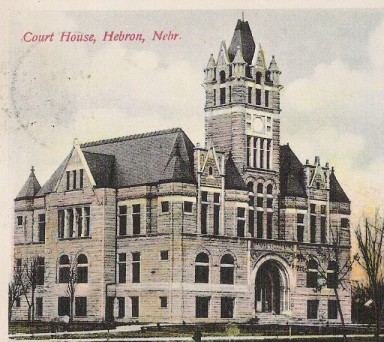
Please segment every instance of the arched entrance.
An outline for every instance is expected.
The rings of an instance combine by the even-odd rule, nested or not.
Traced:
[[[255,282],[255,312],[263,312],[276,314],[280,314],[288,310],[289,310],[289,284],[286,271],[281,263],[275,260],[271,259],[264,261],[257,270]]]

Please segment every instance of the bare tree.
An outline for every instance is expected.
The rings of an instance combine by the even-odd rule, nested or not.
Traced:
[[[381,322],[383,318],[384,304],[384,294],[382,291],[384,284],[384,255],[383,251],[384,233],[384,224],[383,219],[379,214],[377,210],[374,217],[370,219],[366,217],[364,221],[364,225],[358,225],[355,231],[358,248],[356,259],[364,271],[366,276],[367,286],[367,292],[372,301],[374,311],[375,323],[375,341],[379,341]]]
[[[10,324],[12,317],[12,313],[13,307],[16,301],[20,299],[20,297],[22,294],[22,288],[18,278],[14,272],[12,280],[9,282],[8,287],[8,321]]]
[[[73,258],[71,258],[68,273],[68,279],[66,291],[70,299],[70,312],[69,323],[72,324],[74,315],[74,305],[76,286],[78,281],[77,262],[77,256]]]
[[[311,270],[308,268],[316,267],[311,271],[315,271],[316,275],[319,279],[316,283],[314,289],[316,292],[321,291],[322,288],[327,287],[332,289],[336,299],[337,310],[339,315],[343,330],[343,337],[344,341],[347,341],[345,326],[345,321],[340,299],[340,289],[350,291],[350,280],[349,280],[354,260],[351,259],[349,253],[349,246],[343,246],[340,236],[340,229],[336,226],[335,229],[330,229],[330,246],[320,246],[313,252],[306,253],[303,257],[307,264],[307,271]],[[310,260],[314,260],[317,262],[309,266]]]

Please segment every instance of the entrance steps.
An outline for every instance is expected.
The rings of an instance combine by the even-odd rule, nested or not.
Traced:
[[[292,320],[291,316],[281,314],[277,315],[272,313],[267,313],[263,312],[265,313],[256,313],[256,316],[258,320],[258,324],[270,324],[287,325],[287,322],[291,324]]]

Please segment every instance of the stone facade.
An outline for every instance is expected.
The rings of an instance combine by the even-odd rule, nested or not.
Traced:
[[[309,259],[316,255],[319,247],[329,258],[315,260],[327,271],[334,255],[333,237],[340,237],[340,259],[343,264],[350,256],[350,240],[349,225],[350,203],[328,164],[321,166],[318,156],[313,164],[301,164],[288,145],[280,146],[280,72],[273,57],[267,69],[260,44],[256,48],[247,22],[239,20],[229,50],[222,42],[217,63],[211,55],[206,69],[204,85],[206,93],[205,147],[193,146],[182,130],[177,129],[75,145],[67,157],[44,186],[40,187],[33,171],[15,201],[15,221],[14,236],[16,267],[35,257],[44,257],[44,282],[36,289],[38,319],[49,320],[69,314],[66,269],[73,265],[78,273],[74,304],[74,319],[85,321],[115,320],[119,322],[209,322],[246,321],[256,317],[262,322],[318,322],[322,320],[338,322],[340,318],[335,311],[335,291],[317,275],[316,282],[322,284],[321,289],[310,283],[311,271]],[[350,321],[350,292],[339,288],[339,295],[346,322]],[[24,297],[13,311],[13,318],[18,321],[27,317],[27,304]]]

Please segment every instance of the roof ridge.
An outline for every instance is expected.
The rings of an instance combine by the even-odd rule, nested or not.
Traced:
[[[112,154],[109,154],[96,152],[86,151],[81,151],[84,153],[98,155],[106,156],[111,157],[116,157]]]
[[[136,134],[125,136],[115,138],[99,140],[98,141],[88,142],[81,144],[80,147],[85,147],[101,145],[114,143],[119,142],[136,139],[143,138],[160,135],[169,134],[180,132],[184,131],[180,128],[170,128],[172,129],[168,129],[150,132]]]

